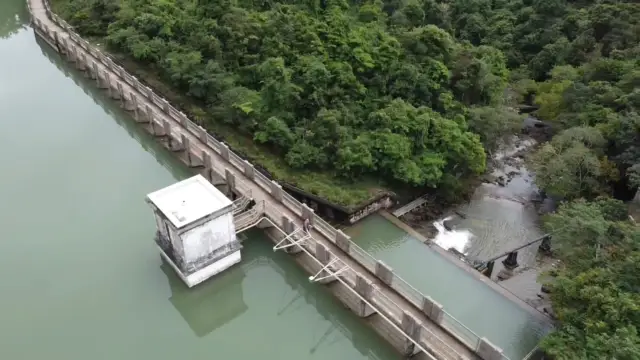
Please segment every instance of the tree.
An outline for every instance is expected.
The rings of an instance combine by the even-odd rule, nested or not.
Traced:
[[[605,140],[596,128],[583,127],[568,129],[556,136],[551,143],[543,145],[534,155],[532,159],[532,167],[536,174],[536,183],[550,195],[569,200],[585,196],[592,196],[600,194],[606,189],[605,183],[616,176],[616,172],[607,159],[602,156]]]
[[[640,268],[640,230],[626,222],[626,210],[624,204],[618,201],[602,198],[590,203],[582,200],[562,205],[558,211],[545,219],[545,227],[550,231],[556,231],[553,236],[554,253],[563,261],[563,267],[558,270],[550,284],[553,307],[560,321],[559,328],[544,339],[540,345],[545,351],[556,359],[636,359],[640,357],[640,337],[637,332],[640,321],[640,281],[636,275]]]
[[[275,175],[322,171],[330,178],[341,177],[340,182],[372,177],[395,186],[439,187],[444,193],[458,188],[458,178],[473,176],[485,169],[485,150],[494,148],[500,137],[516,130],[517,117],[504,108],[508,81],[523,101],[535,100],[540,106],[537,116],[554,123],[561,130],[577,127],[595,127],[608,143],[599,150],[579,142],[560,150],[556,145],[542,150],[545,168],[539,168],[541,184],[564,197],[589,196],[610,192],[607,182],[619,171],[623,176],[634,174],[626,170],[637,163],[633,120],[640,104],[640,76],[637,59],[640,54],[640,5],[637,1],[565,0],[387,0],[365,1],[327,0],[222,1],[86,0],[56,0],[66,17],[82,34],[106,39],[110,51],[138,64],[155,83],[161,82],[191,108],[200,107],[198,116],[209,129],[231,124],[238,144],[276,154],[280,159],[262,165],[276,167]]]
[[[538,85],[536,101],[540,108],[537,112],[538,116],[546,120],[552,121],[557,120],[566,107],[563,96],[565,91],[574,85],[574,81],[578,78],[579,75],[576,69],[571,66],[559,66],[552,70],[550,79]]]
[[[627,170],[629,179],[630,185],[634,187],[640,187],[640,164],[635,164],[632,166]]]
[[[468,105],[476,104],[487,105],[495,105],[499,103],[503,97],[505,87],[508,76],[508,71],[506,67],[504,56],[500,51],[489,46],[481,46],[476,48],[466,48],[458,52],[457,57],[453,66],[451,80],[453,91],[461,101]]]
[[[8,38],[19,31],[27,20],[23,18],[22,4],[18,2],[5,2],[3,5],[3,13],[0,17],[0,39]]]
[[[640,116],[636,113],[631,113],[619,118],[619,120],[610,131],[614,134],[612,136],[615,145],[614,150],[614,158],[626,171],[632,186],[639,186],[638,173],[640,169]]]
[[[498,108],[490,107],[475,107],[470,109],[467,121],[470,130],[479,135],[484,147],[489,150],[495,150],[506,135],[510,135],[514,133],[522,127],[523,117],[515,112],[502,107]]]

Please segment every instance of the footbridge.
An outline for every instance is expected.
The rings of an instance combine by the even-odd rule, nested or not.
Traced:
[[[39,36],[101,88],[130,113],[136,121],[184,162],[215,185],[223,187],[234,201],[234,220],[238,232],[253,227],[263,228],[275,243],[274,251],[287,251],[311,276],[310,281],[320,284],[332,283],[327,288],[357,315],[367,320],[379,334],[405,355],[423,359],[455,360],[476,359],[490,360],[507,359],[489,340],[479,337],[450,315],[429,296],[418,291],[400,277],[388,266],[367,253],[344,234],[317,216],[311,208],[299,202],[283,190],[281,185],[262,174],[249,162],[243,159],[192,121],[187,116],[129,73],[96,47],[81,38],[70,25],[53,13],[47,0],[27,0],[33,28]],[[302,225],[306,220],[311,226],[310,231],[302,230]]]

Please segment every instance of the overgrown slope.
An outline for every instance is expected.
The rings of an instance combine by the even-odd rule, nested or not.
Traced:
[[[257,2],[125,0],[114,2],[104,0],[58,0],[58,9],[85,35],[105,38],[109,47],[128,56],[144,67],[150,69],[176,92],[185,94],[205,111],[194,113],[215,133],[221,124],[232,128],[281,160],[262,164],[284,180],[343,204],[352,202],[321,191],[301,179],[309,172],[323,174],[330,188],[373,177],[395,187],[455,187],[459,178],[481,173],[485,168],[485,154],[480,137],[469,129],[470,107],[497,106],[501,100],[508,74],[502,53],[494,48],[459,43],[447,32],[433,25],[397,26],[390,24],[381,4],[349,4],[339,1],[313,2],[298,4],[282,2]]]

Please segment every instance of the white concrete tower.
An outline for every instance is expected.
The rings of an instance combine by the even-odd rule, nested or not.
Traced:
[[[154,211],[157,227],[156,242],[160,249],[162,255],[173,267],[184,282],[191,288],[241,261],[241,246],[236,236],[233,218],[233,202],[200,175],[197,175],[147,195],[146,201]]]

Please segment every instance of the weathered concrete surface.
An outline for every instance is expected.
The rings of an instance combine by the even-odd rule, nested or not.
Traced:
[[[313,226],[311,233],[313,239],[350,269],[344,276],[350,286],[355,289],[356,276],[360,276],[375,289],[371,296],[371,304],[386,316],[372,316],[371,324],[380,332],[387,332],[387,337],[397,348],[405,353],[413,353],[422,348],[438,359],[477,359],[475,344],[466,344],[430,319],[431,314],[425,314],[422,310],[422,304],[415,304],[374,274],[374,269],[365,267],[359,259],[351,257],[348,252],[355,245],[340,237],[333,228],[329,229],[309,208],[290,198],[277,184],[266,182],[248,168],[246,162],[240,159],[225,146],[211,141],[204,132],[166,102],[138,82],[135,86],[130,83],[133,77],[121,68],[105,59],[100,52],[72,34],[69,29],[50,19],[43,0],[27,0],[37,33],[74,63],[85,63],[77,68],[86,70],[89,76],[95,79],[100,87],[107,89],[112,97],[118,99],[124,108],[132,111],[134,118],[159,139],[168,148],[179,153],[180,158],[188,165],[201,164],[209,174],[209,180],[217,175],[223,179],[231,190],[267,204],[264,214],[281,228],[283,217],[290,218],[297,228],[301,228],[303,219],[308,218]],[[332,282],[331,288],[345,288],[345,295],[339,295],[339,291],[334,291],[337,297],[349,305],[351,295],[361,303],[361,298],[340,282]],[[319,260],[314,258],[304,262],[318,266]],[[311,273],[315,273],[311,265],[303,266]],[[411,318],[415,325],[408,326],[406,318]],[[352,309],[361,309],[360,304],[356,304]],[[389,278],[387,273],[383,278],[389,283]],[[366,316],[369,311],[365,310],[360,313]],[[309,255],[303,254],[295,258],[304,257]],[[392,325],[386,319],[392,319]],[[392,341],[393,337],[401,341]],[[326,235],[333,232],[334,236]]]

